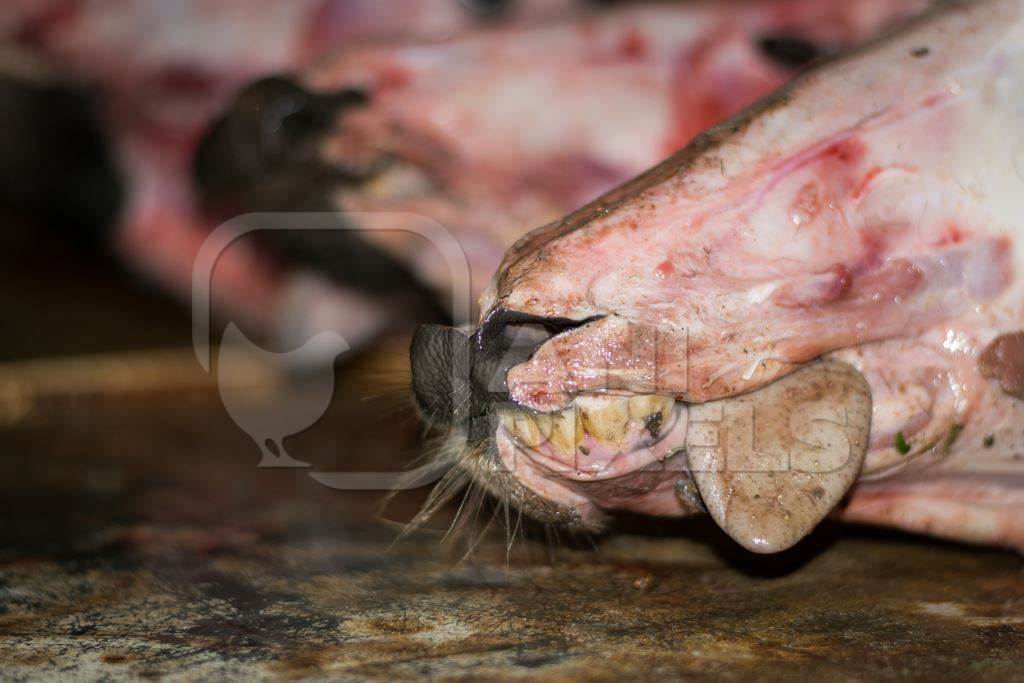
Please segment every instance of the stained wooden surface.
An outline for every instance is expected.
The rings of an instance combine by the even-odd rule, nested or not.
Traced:
[[[380,520],[378,493],[337,491],[313,481],[308,470],[259,470],[257,447],[228,418],[215,391],[198,383],[194,389],[48,400],[25,406],[0,426],[0,677],[13,680],[74,675],[85,678],[169,676],[182,679],[221,676],[368,679],[454,678],[572,680],[668,679],[681,676],[712,680],[932,679],[1019,680],[1024,673],[1024,561],[1016,554],[828,525],[793,551],[772,559],[746,555],[706,523],[652,523],[632,518],[614,535],[551,547],[541,534],[518,539],[509,552],[499,524],[464,559],[465,542],[441,542],[440,531],[427,530],[393,544],[397,525]],[[21,274],[4,272],[4,298],[30,312],[16,339],[6,339],[7,358],[74,352],[78,336],[87,351],[140,348],[187,339],[186,315],[129,291],[118,276],[89,270],[88,287],[47,288],[47,309],[31,308],[30,294],[14,297]],[[336,400],[325,420],[288,444],[317,470],[398,468],[420,448],[418,429],[399,398],[372,398],[363,378],[375,359],[364,357],[340,373]],[[423,496],[400,496],[383,515],[406,520]]]

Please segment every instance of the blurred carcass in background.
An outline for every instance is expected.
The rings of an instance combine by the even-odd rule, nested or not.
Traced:
[[[0,14],[0,115],[7,143],[0,165],[0,203],[21,217],[63,231],[77,241],[100,241],[135,272],[178,296],[187,296],[194,252],[214,224],[194,208],[190,169],[197,142],[211,121],[245,82],[269,73],[299,69],[326,51],[369,40],[437,41],[481,25],[508,22],[528,23],[563,15],[583,4],[580,0],[528,1],[505,4],[472,0],[298,0],[294,2],[220,0],[167,3],[156,0],[43,0],[11,3]],[[277,288],[278,270],[271,260],[239,251],[224,264],[223,296],[233,314],[266,325]]]

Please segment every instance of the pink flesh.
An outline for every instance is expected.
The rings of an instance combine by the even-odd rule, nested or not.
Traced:
[[[884,22],[917,9],[925,0],[879,0],[822,4],[808,0],[771,0],[711,9],[707,6],[632,8],[595,21],[536,30],[489,31],[485,37],[443,44],[344,51],[308,73],[315,87],[369,86],[375,103],[329,143],[350,154],[350,138],[368,136],[381,151],[395,151],[422,164],[429,175],[442,178],[442,187],[422,197],[404,197],[384,204],[358,195],[340,198],[343,208],[418,211],[441,221],[457,235],[473,265],[477,291],[497,266],[501,254],[527,227],[548,221],[645,168],[704,128],[770,91],[790,76],[757,55],[752,39],[776,28],[834,46],[858,41]],[[213,226],[195,209],[189,165],[200,134],[241,84],[263,74],[296,69],[336,44],[369,38],[434,39],[469,29],[472,16],[455,0],[301,0],[285,3],[192,0],[169,7],[159,0],[56,0],[24,4],[0,30],[82,79],[100,84],[107,95],[107,113],[125,175],[132,183],[116,246],[128,262],[169,291],[187,295],[194,255]],[[213,291],[224,308],[266,330],[296,312],[278,310],[293,299],[295,274],[280,267],[270,255],[236,246],[219,261]],[[352,345],[380,330],[397,310],[387,305],[371,307],[355,291],[318,292],[317,302],[334,300],[342,309],[325,315],[351,321],[344,332]],[[448,273],[418,241],[394,242],[381,245],[411,264],[428,283],[446,289]],[[564,15],[580,4],[575,0],[517,2],[507,19],[519,24]],[[614,91],[621,106],[609,110],[607,92]],[[407,131],[397,141],[393,129]]]
[[[910,31],[803,77],[788,90],[721,127],[644,176],[563,220],[532,233],[510,252],[483,303],[544,316],[601,319],[555,337],[507,375],[510,391],[520,404],[540,412],[563,407],[577,393],[607,390],[668,394],[695,403],[754,389],[822,354],[830,353],[862,370],[875,396],[871,443],[862,480],[838,514],[852,520],[893,525],[955,538],[1024,548],[1024,405],[978,372],[977,357],[998,334],[1024,329],[1024,173],[1024,7],[1012,0],[989,0],[937,13]],[[672,492],[658,487],[616,507],[671,509]],[[908,458],[896,453],[893,442],[899,432],[914,449]],[[674,515],[688,512],[677,502]]]
[[[329,31],[316,20],[344,3],[325,0],[244,3],[223,1],[168,4],[157,0],[139,2],[118,0],[55,1],[25,4],[5,33],[15,40],[31,46],[63,72],[100,87],[105,96],[105,113],[123,175],[130,182],[115,247],[133,267],[161,286],[184,298],[190,295],[192,266],[199,248],[214,226],[195,209],[191,186],[191,158],[203,130],[243,83],[260,75],[299,66],[351,32],[338,23]],[[228,250],[217,264],[212,292],[223,307],[265,329],[272,324],[275,306],[287,281],[274,261],[240,244]]]
[[[395,47],[339,53],[305,74],[307,82],[318,91],[357,86],[372,94],[371,107],[344,113],[326,151],[342,159],[356,155],[392,155],[416,165],[434,186],[412,196],[381,198],[349,192],[338,197],[341,207],[364,210],[412,210],[438,220],[461,241],[469,257],[476,286],[479,290],[499,264],[501,254],[529,227],[560,216],[653,164],[708,127],[782,85],[794,72],[776,65],[760,52],[756,41],[767,34],[801,37],[815,44],[834,47],[855,44],[898,17],[907,16],[926,4],[920,0],[821,3],[814,0],[770,0],[721,3],[689,3],[629,7],[550,28],[494,30],[442,45]],[[400,241],[389,235],[385,246],[413,265],[426,281],[444,291],[449,285],[447,272],[417,240]]]

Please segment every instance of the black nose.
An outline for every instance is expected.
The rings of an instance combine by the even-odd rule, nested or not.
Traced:
[[[441,325],[423,325],[418,329],[413,338],[410,350],[413,392],[422,414],[429,423],[440,425],[451,425],[465,421],[472,411],[472,391],[470,383],[472,356],[470,337],[455,328]]]
[[[495,307],[487,314],[474,334],[470,337],[455,328],[439,325],[422,325],[414,337],[410,352],[414,394],[424,417],[432,423],[448,425],[459,424],[487,414],[493,406],[509,400],[506,378],[509,369],[529,359],[538,347],[553,335],[588,322],[557,318],[544,318]]]
[[[319,157],[319,146],[342,109],[366,104],[369,98],[362,90],[350,89],[324,94],[312,93],[287,77],[271,77],[253,83],[240,92],[231,106],[212,126],[197,148],[194,165],[195,188],[203,208],[212,215],[225,216],[249,211],[294,209],[323,210],[319,197],[338,182],[358,182],[366,171],[324,164]]]

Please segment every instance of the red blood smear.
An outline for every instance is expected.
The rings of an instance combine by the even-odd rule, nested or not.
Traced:
[[[656,274],[658,277],[663,279],[668,277],[674,273],[674,265],[668,260],[664,261],[656,267]]]
[[[854,190],[852,194],[852,199],[857,199],[861,198],[869,185],[884,169],[880,167],[875,167],[867,173]]]
[[[947,227],[939,241],[937,246],[948,246],[958,244],[964,241],[966,234],[959,226],[951,223]]]
[[[841,161],[852,165],[860,162],[864,157],[866,149],[864,145],[857,138],[847,137],[831,145],[825,150],[824,154],[835,158]]]

